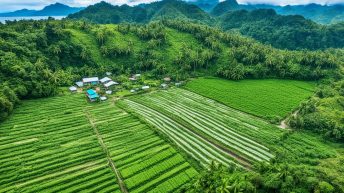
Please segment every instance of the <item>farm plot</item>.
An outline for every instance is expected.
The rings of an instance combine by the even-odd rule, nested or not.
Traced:
[[[88,111],[94,124],[100,132],[106,146],[113,161],[120,172],[126,186],[129,192],[173,192],[192,179],[198,173],[179,153],[156,134],[147,125],[143,124],[136,118],[115,106],[104,103],[104,105],[95,109],[88,108]]]
[[[135,112],[143,117],[163,133],[170,137],[171,140],[197,160],[204,164],[210,163],[213,159],[224,164],[229,164],[235,162],[244,166],[248,166],[257,161],[267,161],[274,156],[270,149],[263,145],[262,141],[266,144],[277,142],[279,137],[283,132],[266,122],[251,116],[232,109],[228,107],[196,94],[182,89],[171,89],[168,91],[162,91],[139,96],[132,97],[123,101],[122,104],[130,108]]]
[[[0,192],[116,192],[121,192],[115,173],[119,172],[120,180],[124,182],[126,188],[131,192],[173,192],[192,179],[198,172],[171,146],[163,140],[146,125],[142,123],[136,118],[108,102],[97,104],[90,104],[86,102],[83,95],[70,95],[66,96],[27,101],[17,109],[12,117],[0,125]],[[109,160],[116,166],[115,171]]]
[[[293,111],[302,101],[307,99],[313,94],[315,87],[315,82],[300,81],[292,80],[279,80],[275,79],[259,80],[249,80],[233,81],[216,78],[199,78],[188,83],[185,88],[191,91],[225,104],[233,108],[267,119],[282,118]]]
[[[67,96],[36,100],[26,101],[17,109],[12,117],[0,125],[0,192],[97,192],[120,192],[115,176],[108,165],[104,153],[99,145],[91,127],[82,109],[88,104],[80,95]]]

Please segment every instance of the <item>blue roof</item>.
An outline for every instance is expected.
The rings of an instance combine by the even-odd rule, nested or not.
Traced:
[[[88,95],[92,95],[97,94],[93,89],[89,89],[88,91],[87,89],[87,93]]]
[[[89,98],[92,99],[98,98],[100,96],[96,93],[92,95],[89,95]]]

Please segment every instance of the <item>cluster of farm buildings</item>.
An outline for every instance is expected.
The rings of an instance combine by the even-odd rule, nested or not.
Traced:
[[[120,85],[121,84],[115,81],[108,77],[112,74],[109,72],[107,72],[105,77],[100,79],[97,77],[86,77],[82,79],[82,81],[75,82],[75,86],[68,87],[71,92],[77,92],[79,87],[82,92],[82,88],[87,87],[91,89],[87,89],[85,93],[89,101],[93,102],[98,100],[103,101],[107,100],[107,96],[101,96],[97,93],[101,90],[99,89],[101,88],[93,89],[89,87],[102,85],[105,90],[106,95],[110,95],[113,93],[112,92],[111,88],[115,86]],[[132,93],[138,92],[137,91],[141,90],[145,91],[150,89],[150,86],[146,85],[144,85],[140,88],[132,89],[129,91]],[[172,80],[168,77],[164,77],[166,78],[162,79],[166,82],[161,84],[161,88],[165,89],[169,87],[168,86],[167,82],[169,82]],[[140,74],[136,74],[129,77],[130,82],[131,81],[135,81],[142,75]],[[176,87],[180,85],[180,83],[176,83]]]

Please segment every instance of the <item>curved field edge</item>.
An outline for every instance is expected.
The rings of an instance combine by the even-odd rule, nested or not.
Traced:
[[[313,95],[315,89],[316,83],[307,81],[283,80],[279,79],[249,80],[233,81],[212,77],[207,78],[202,78],[194,79],[187,83],[184,88],[191,91],[212,99],[231,107],[250,114],[269,120],[276,119],[280,119],[287,116],[287,115],[295,110],[301,102],[306,100]]]

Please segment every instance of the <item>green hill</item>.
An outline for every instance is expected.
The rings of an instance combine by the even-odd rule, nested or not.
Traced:
[[[263,43],[270,44],[275,47],[283,49],[321,49],[333,47],[334,48],[342,48],[344,45],[344,40],[340,37],[344,36],[344,23],[338,23],[340,24],[326,26],[318,24],[299,15],[292,15],[286,16],[278,15],[273,9],[258,9],[251,11],[242,10],[234,11],[230,11],[224,14],[219,18],[221,27],[226,30],[237,30],[242,34],[252,37]]]
[[[344,4],[337,4],[323,5],[312,3],[304,5],[292,5],[282,6],[266,4],[240,4],[235,0],[226,0],[218,3],[211,11],[212,15],[219,16],[224,14],[229,11],[240,10],[246,10],[250,11],[258,9],[271,9],[275,10],[278,14],[285,15],[300,15],[315,22],[323,24],[328,24],[342,22],[344,21]],[[332,2],[327,2],[330,3]]]
[[[5,118],[19,99],[43,97],[56,94],[59,86],[67,86],[84,76],[90,76],[101,75],[109,71],[117,75],[146,72],[156,79],[167,75],[178,81],[194,76],[203,75],[214,75],[229,79],[239,80],[245,78],[288,78],[306,80],[317,80],[333,73],[343,61],[341,52],[335,50],[310,52],[280,50],[260,44],[253,40],[233,34],[223,32],[218,29],[181,20],[165,20],[144,25],[125,24],[117,25],[93,25],[85,22],[48,20],[43,22],[29,21],[14,22],[4,25],[0,32],[1,36],[0,58],[0,79],[1,83],[0,90],[0,106],[2,110],[1,117]]]
[[[143,4],[136,6],[131,7],[127,5],[118,6],[114,6],[110,4],[103,1],[97,4],[90,6],[83,10],[77,13],[69,15],[68,18],[77,19],[83,19],[97,23],[113,23],[128,22],[143,23],[148,22],[156,19],[167,18],[181,18],[208,22],[212,19],[208,14],[201,9],[195,5],[186,3],[187,2],[176,0],[164,0],[147,4]]]
[[[270,44],[276,48],[297,50],[300,49],[308,49],[313,50],[331,48],[344,48],[344,40],[340,37],[344,36],[344,31],[343,24],[332,25],[326,26],[318,24],[301,16],[286,16],[278,15],[273,9],[251,9],[254,11],[249,11],[241,10],[243,5],[238,4],[235,0],[225,1],[218,4],[213,10],[211,14],[204,11],[195,5],[177,0],[164,0],[157,2],[130,7],[126,5],[116,6],[103,2],[91,6],[77,13],[71,15],[67,18],[76,19],[81,19],[97,23],[103,24],[127,22],[134,23],[149,23],[150,21],[168,19],[179,19],[188,20],[220,27],[225,30],[231,30],[238,31],[242,34],[253,38],[263,43]]]

